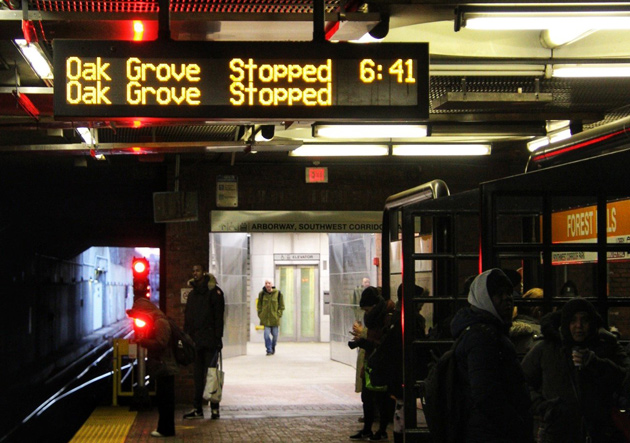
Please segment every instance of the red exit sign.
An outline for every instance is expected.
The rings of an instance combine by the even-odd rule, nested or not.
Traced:
[[[328,171],[327,167],[306,167],[305,173],[306,183],[328,183]]]

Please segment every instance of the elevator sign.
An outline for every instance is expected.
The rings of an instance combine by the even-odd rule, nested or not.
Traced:
[[[56,39],[53,44],[55,85],[54,98],[54,112],[57,119],[191,118],[240,121],[297,118],[325,120],[342,120],[365,119],[409,121],[428,118],[428,44],[369,44],[297,42],[172,42],[82,41]]]

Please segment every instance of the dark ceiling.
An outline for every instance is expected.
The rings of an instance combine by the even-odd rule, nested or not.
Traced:
[[[131,146],[144,146],[148,154],[228,152],[246,154],[253,150],[274,152],[278,157],[285,157],[293,144],[313,141],[310,132],[313,121],[265,121],[275,127],[276,141],[251,147],[251,130],[257,125],[248,121],[188,121],[184,119],[165,119],[136,128],[108,120],[84,122],[56,120],[52,102],[52,81],[41,81],[24,60],[12,41],[29,33],[53,61],[52,44],[58,38],[113,40],[130,39],[133,19],[145,22],[145,40],[166,35],[176,41],[200,40],[207,41],[310,41],[315,27],[313,1],[224,0],[104,1],[32,0],[25,4],[17,0],[1,0],[0,8],[0,153],[16,154],[34,152],[89,155],[95,147],[84,144],[74,128],[87,125],[98,128],[99,148],[108,154],[128,154]],[[546,64],[568,61],[589,63],[614,57],[619,61],[626,57],[625,32],[585,38],[566,47],[549,49],[540,47],[538,32],[501,31],[491,35],[464,30],[457,32],[452,28],[455,8],[476,3],[445,1],[337,0],[324,2],[326,38],[333,40],[357,39],[378,25],[384,42],[429,42],[430,53],[429,123],[431,134],[425,141],[440,143],[456,141],[493,143],[493,156],[511,152],[521,159],[527,156],[525,142],[545,134],[549,121],[570,121],[573,133],[627,116],[630,99],[630,80],[626,78],[566,79],[545,75]],[[543,67],[539,74],[513,75],[509,72],[523,64]],[[479,75],[466,71],[471,65],[494,64],[496,72]],[[446,74],[434,66],[453,66],[456,73]],[[167,19],[159,13],[161,5],[167,5],[170,12]],[[543,100],[518,100],[523,97],[547,97]],[[607,47],[600,44],[601,39],[611,42]],[[510,3],[524,7],[530,2]],[[590,2],[579,2],[588,9]]]

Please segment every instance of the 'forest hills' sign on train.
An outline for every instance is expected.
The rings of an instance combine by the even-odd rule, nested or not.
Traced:
[[[597,222],[597,207],[596,205],[552,213],[552,242],[557,243],[596,243],[598,229]],[[620,200],[607,203],[607,218],[606,234],[608,243],[630,243],[630,200]],[[566,251],[566,252],[552,252],[552,263],[556,265],[561,264],[597,262],[597,253],[592,251]],[[630,260],[630,253],[623,251],[608,251],[608,260]]]

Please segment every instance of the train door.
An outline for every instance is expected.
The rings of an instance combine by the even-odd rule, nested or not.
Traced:
[[[284,341],[318,341],[319,333],[318,329],[319,321],[319,286],[318,266],[302,265],[282,265],[276,267],[275,279],[276,285],[283,294],[285,309],[279,328],[280,339]]]

